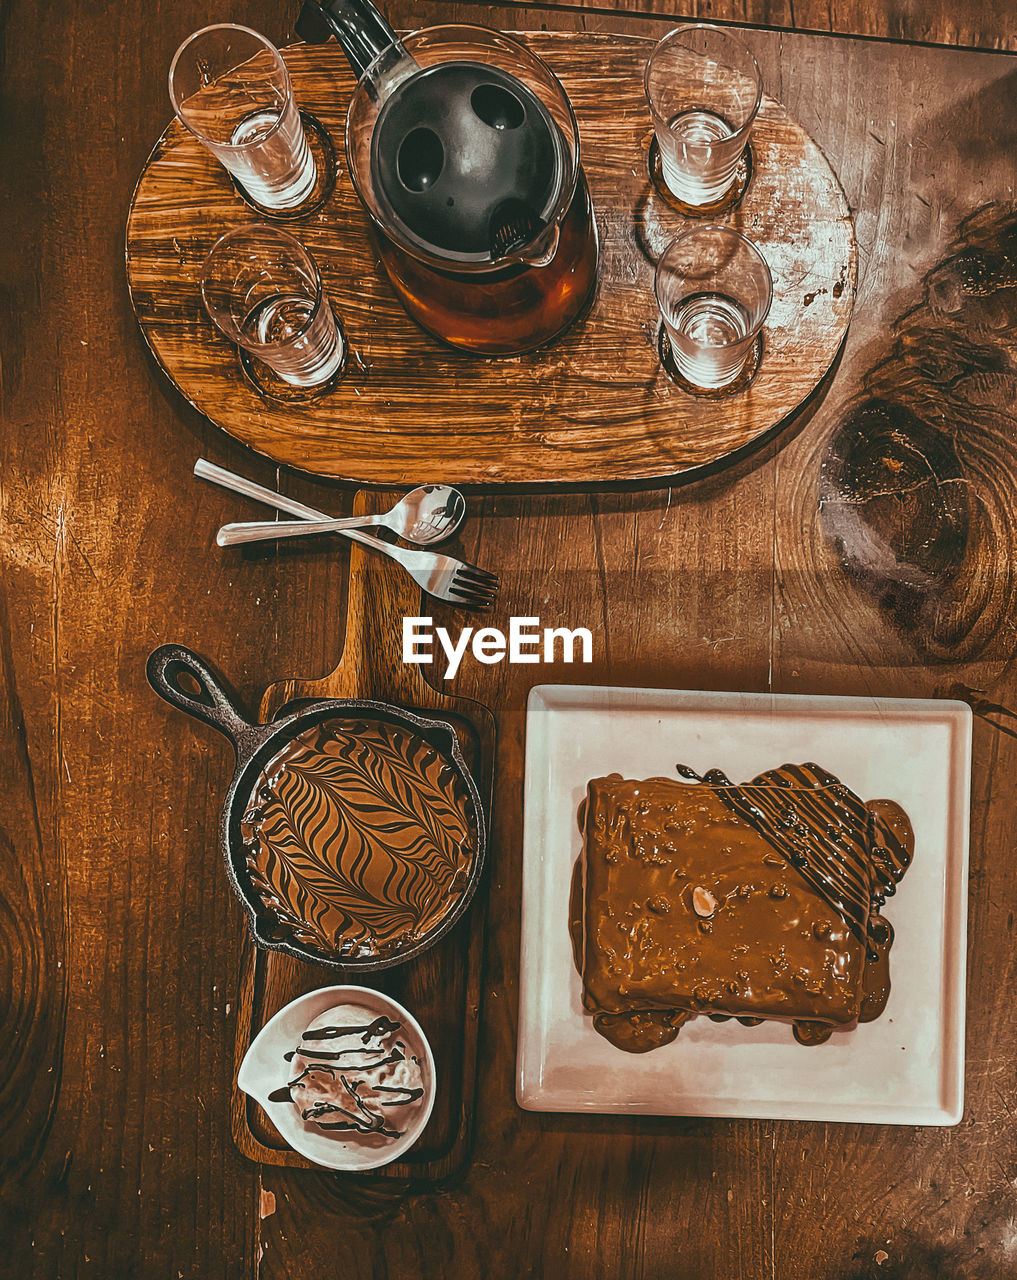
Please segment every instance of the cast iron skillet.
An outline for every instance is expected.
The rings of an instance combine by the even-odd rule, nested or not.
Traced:
[[[236,767],[223,807],[220,825],[221,844],[230,881],[246,913],[251,934],[256,945],[342,970],[372,971],[387,968],[418,956],[447,933],[466,910],[474,894],[483,867],[486,844],[485,820],[479,793],[462,756],[454,729],[446,722],[424,718],[394,705],[368,700],[319,700],[303,706],[300,710],[264,725],[247,722],[231,689],[198,655],[180,645],[163,645],[150,655],[147,665],[148,680],[157,693],[169,703],[225,734],[235,749]],[[459,776],[467,796],[468,810],[476,835],[476,848],[466,887],[455,905],[430,932],[408,947],[391,954],[333,958],[293,940],[273,937],[271,914],[250,884],[240,831],[241,820],[264,765],[293,737],[314,725],[337,715],[389,722],[411,730],[437,750]],[[179,682],[182,675],[198,686],[198,693],[191,692]]]

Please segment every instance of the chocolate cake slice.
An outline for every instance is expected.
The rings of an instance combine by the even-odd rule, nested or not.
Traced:
[[[836,1028],[870,1020],[881,1012],[889,992],[888,955],[893,929],[877,912],[910,863],[914,840],[906,813],[892,801],[863,802],[839,780],[814,764],[781,766],[738,786],[716,769],[700,778],[682,765],[678,770],[694,784],[669,779],[627,780],[617,774],[591,780],[580,816],[585,845],[575,872],[570,924],[576,961],[584,982],[584,1003],[598,1030],[619,1047],[641,1052],[673,1039],[686,1019],[696,1013],[748,1022],[776,1018],[793,1023],[799,1041],[819,1044]]]

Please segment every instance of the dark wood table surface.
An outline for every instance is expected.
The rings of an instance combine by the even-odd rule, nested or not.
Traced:
[[[861,278],[855,320],[835,374],[804,416],[738,466],[681,486],[475,494],[458,550],[503,576],[493,626],[516,614],[595,631],[592,667],[465,666],[451,687],[494,708],[499,730],[474,1154],[439,1187],[255,1166],[233,1148],[228,1121],[243,922],[220,866],[215,824],[231,766],[227,745],[158,702],[143,679],[148,651],[168,639],[192,645],[228,673],[251,706],[274,679],[326,673],[341,653],[347,562],[340,544],[303,542],[244,555],[215,548],[214,529],[251,508],[190,476],[199,454],[330,511],[350,510],[354,490],[281,471],[229,439],[187,407],[146,355],[125,290],[122,234],[134,179],[169,116],[165,72],[178,41],[211,20],[242,20],[286,44],[296,12],[266,0],[136,5],[26,0],[0,9],[0,289],[0,1276],[164,1280],[549,1276],[566,1280],[791,1280],[1017,1276],[1017,1164],[1013,832],[1017,823],[1015,709],[1017,236],[1015,224],[1017,61],[943,46],[1016,47],[1010,0],[893,5],[732,0],[700,5],[700,14],[747,24],[769,88],[819,141],[841,178],[857,223]],[[778,692],[929,696],[959,688],[984,691],[974,735],[965,1112],[957,1128],[539,1115],[514,1104],[525,694],[534,683],[551,681]],[[648,18],[621,9],[442,7],[399,0],[388,9],[396,27],[466,16],[492,25],[663,34],[674,15],[670,1]],[[912,44],[802,33],[806,30],[906,37]],[[436,623],[463,626],[463,614],[435,606]]]

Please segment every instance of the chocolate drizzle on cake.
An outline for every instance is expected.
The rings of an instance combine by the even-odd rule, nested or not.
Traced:
[[[261,771],[240,827],[251,883],[264,903],[267,930],[336,959],[383,956],[408,948],[437,926],[465,891],[478,843],[465,786],[452,764],[422,736],[386,721],[332,718],[293,737]]]
[[[719,769],[711,770],[701,777],[687,765],[676,765],[679,776],[710,786],[723,802],[747,822],[825,898],[866,947],[871,960],[878,954],[870,939],[871,911],[896,891],[896,886],[910,864],[912,853],[888,820],[890,808],[902,813],[891,801],[875,801],[868,807],[830,772],[810,763],[798,766],[788,764],[757,776],[748,784],[736,785]]]

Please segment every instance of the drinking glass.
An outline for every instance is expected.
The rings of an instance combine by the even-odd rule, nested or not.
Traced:
[[[289,233],[262,224],[247,224],[222,236],[208,254],[201,273],[201,296],[211,319],[226,336],[270,367],[283,381],[300,388],[316,387],[332,378],[343,365],[345,343],[322,284],[317,264],[303,245]]]
[[[702,24],[680,26],[662,39],[654,49],[647,64],[644,83],[660,154],[663,176],[669,190],[685,204],[694,207],[716,203],[731,187],[761,100],[762,87],[759,69],[752,52],[738,39],[719,28]]]
[[[206,27],[189,37],[176,52],[169,73],[170,98],[178,118],[239,182],[251,199],[269,209],[290,209],[307,199],[316,184],[316,165],[304,133],[285,63],[276,48],[257,32],[242,26],[229,24]]]
[[[678,371],[693,385],[708,389],[723,387],[738,377],[768,313],[772,298],[772,273],[756,245],[729,227],[709,225],[693,229],[670,242],[656,268],[655,292]]]

